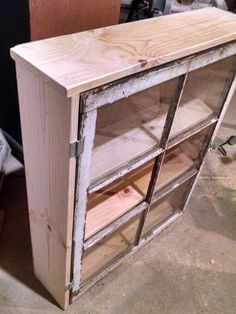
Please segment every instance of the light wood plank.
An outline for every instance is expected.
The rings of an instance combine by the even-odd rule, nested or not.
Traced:
[[[65,98],[48,84],[41,80],[35,73],[30,71],[23,65],[17,64],[18,89],[20,104],[20,112],[23,138],[23,142],[26,176],[31,235],[35,275],[48,290],[62,308],[66,308],[69,303],[69,292],[64,288],[70,281],[71,254],[72,244],[73,206],[75,183],[75,160],[69,158],[69,143],[77,137],[78,121],[78,101]]]
[[[42,73],[56,82],[66,91],[68,96],[90,89],[144,70],[162,64],[199,52],[236,39],[236,19],[234,14],[213,8],[204,9],[166,16],[94,30],[20,45],[11,49],[11,54],[14,59],[20,58],[30,63]]]
[[[86,219],[85,240],[118,218],[143,200],[143,196],[138,193],[135,189],[126,182],[121,180],[120,184],[113,184],[111,188],[106,189],[106,188],[94,193],[89,196],[88,210]]]

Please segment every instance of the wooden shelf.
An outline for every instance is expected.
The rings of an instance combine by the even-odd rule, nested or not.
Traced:
[[[121,179],[116,180],[115,182],[89,195],[86,223],[85,232],[85,239],[87,239],[97,232],[105,227],[125,213],[138,204],[143,200],[147,192],[147,189],[150,181],[153,164],[153,160],[145,164],[137,169],[126,175]]]
[[[87,212],[85,232],[85,240],[87,239],[100,230],[108,225],[115,220],[128,211],[143,200],[143,195],[141,194],[125,180],[118,180],[120,181],[96,192],[92,193],[89,197]]]
[[[140,216],[137,216],[132,219],[129,222],[99,243],[94,246],[90,249],[84,253],[82,268],[82,279],[83,281],[90,277],[94,273],[104,267],[108,262],[117,257],[124,251],[129,248],[133,244],[134,244],[136,233],[138,226]]]

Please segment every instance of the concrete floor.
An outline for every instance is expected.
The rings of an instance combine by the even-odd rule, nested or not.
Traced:
[[[223,314],[236,314],[236,308],[236,146],[228,147],[228,157],[223,157],[219,154],[211,152],[207,158],[207,162],[185,213],[181,218],[124,263],[120,267],[91,289],[69,308],[65,313],[104,313],[131,314],[135,313],[174,314],[198,314],[202,313]],[[24,175],[22,171],[9,174],[6,178],[0,198],[0,207],[7,212],[6,223],[0,241],[0,314],[15,314],[64,313],[55,304],[53,300],[33,275],[29,228],[27,212],[27,202]],[[236,94],[217,137],[217,143],[236,133]]]

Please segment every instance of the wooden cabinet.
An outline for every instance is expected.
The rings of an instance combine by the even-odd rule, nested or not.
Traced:
[[[30,222],[35,274],[52,295],[61,307],[65,308],[82,293],[181,215],[187,203],[203,165],[205,156],[214,138],[235,89],[236,18],[233,14],[212,8],[136,22],[19,45],[11,50],[11,54],[16,63],[25,160]]]

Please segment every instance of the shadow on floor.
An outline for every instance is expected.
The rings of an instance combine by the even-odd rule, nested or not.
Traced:
[[[33,272],[32,249],[31,251],[30,233],[28,215],[28,210],[25,179],[24,172],[20,171],[6,177],[4,183],[0,196],[0,208],[4,210],[5,214],[5,222],[2,234],[0,240],[0,269],[5,271],[30,288],[37,294],[48,300],[50,302],[55,303],[52,298],[35,277]]]
[[[236,206],[235,189],[226,188],[225,186],[221,186],[221,180],[210,179],[204,180],[200,178],[191,197],[188,207],[191,215],[193,224],[198,228],[215,233],[217,233],[228,238],[232,240],[236,240]]]

